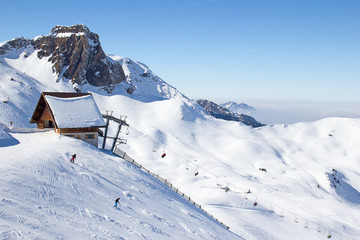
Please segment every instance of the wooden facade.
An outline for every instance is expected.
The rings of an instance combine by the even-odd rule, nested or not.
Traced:
[[[47,102],[45,96],[47,95],[60,98],[71,98],[84,96],[92,94],[90,93],[71,93],[49,92],[43,92],[40,97],[37,104],[32,117],[30,123],[37,123],[37,128],[42,129],[48,128],[53,129],[57,133],[61,135],[72,137],[83,140],[93,145],[98,146],[98,134],[102,131],[98,128],[106,126],[80,127],[76,128],[59,128],[54,117],[54,115],[51,108]]]

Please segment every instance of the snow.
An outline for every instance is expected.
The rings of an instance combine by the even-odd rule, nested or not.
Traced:
[[[86,34],[84,32],[74,33],[68,32],[64,32],[62,33],[53,33],[52,36],[58,38],[68,38],[72,36],[73,35],[78,36],[82,36]]]
[[[46,100],[48,103],[53,113],[55,120],[57,124],[58,128],[71,128],[88,127],[105,126],[105,123],[99,110],[92,96],[90,95],[79,97],[67,98],[63,98],[45,95]]]
[[[126,145],[120,146],[125,152],[145,167],[167,179],[230,227],[232,231],[247,239],[322,239],[331,233],[333,239],[357,239],[360,233],[359,211],[356,197],[360,191],[358,161],[360,151],[357,144],[360,140],[360,119],[329,118],[314,122],[305,122],[288,125],[270,125],[256,130],[240,124],[217,120],[196,113],[184,98],[177,97],[161,101],[139,101],[123,96],[114,96],[106,97],[95,94],[94,96],[101,109],[113,109],[115,115],[125,114],[130,127]],[[331,187],[326,173],[334,168],[343,173],[349,186],[343,185],[346,197],[341,197]],[[229,186],[230,191],[226,193],[221,187]],[[112,126],[109,136],[115,132],[116,126]],[[197,168],[200,175],[193,176]],[[163,152],[167,155],[164,159],[160,157]],[[253,206],[254,201],[258,201],[258,206]],[[258,170],[265,167],[266,172]],[[251,193],[245,194],[249,188]]]
[[[74,91],[71,83],[66,80],[56,82],[57,78],[51,71],[51,65],[46,58],[41,59],[35,58],[36,50],[25,58],[25,48],[0,57],[0,99],[9,99],[9,103],[0,102],[0,122],[5,123],[0,128],[0,239],[62,239],[180,239],[229,239],[240,239],[234,233],[246,239],[325,239],[330,234],[332,239],[359,239],[360,233],[359,203],[360,189],[359,159],[360,155],[360,118],[326,118],[316,121],[269,125],[256,130],[238,123],[214,119],[203,113],[199,107],[155,74],[145,65],[133,60],[114,56],[110,57],[123,65],[127,80],[114,87],[114,91],[110,95],[101,89],[86,85],[82,86],[82,90],[91,92],[101,112],[112,110],[114,116],[127,115],[126,120],[130,127],[121,131],[120,137],[127,139],[127,143],[118,146],[131,157],[151,171],[165,178],[198,203],[207,211],[230,227],[230,232],[193,206],[148,175],[113,155],[107,150],[102,151],[76,139],[58,136],[52,132],[32,133],[21,133],[17,127],[30,127],[29,121],[42,91]],[[121,210],[112,209],[113,201],[118,195],[121,199]],[[108,136],[114,136],[118,126],[111,121]],[[74,153],[78,154],[77,165],[70,165],[69,158]],[[125,90],[132,86],[135,90],[133,95],[127,94]],[[106,149],[110,149],[113,141],[108,139]],[[10,121],[14,122],[15,128],[10,128]],[[166,157],[160,158],[165,151]]]
[[[0,239],[142,239],[179,239],[179,235],[183,239],[241,239],[213,220],[184,199],[170,190],[154,178],[120,159],[107,151],[101,151],[84,142],[71,138],[58,136],[50,132],[28,134],[8,133],[20,143],[0,148],[2,159],[0,163],[0,186],[1,191],[0,206]],[[78,154],[74,165],[68,161],[73,153]],[[120,197],[120,204],[117,210],[113,207],[116,197]],[[2,126],[0,130],[7,131]]]
[[[9,130],[4,124],[0,123],[0,147],[4,147],[17,144],[19,142],[9,134],[7,133]]]

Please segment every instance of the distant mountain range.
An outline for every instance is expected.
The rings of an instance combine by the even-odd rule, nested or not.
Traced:
[[[249,115],[251,116],[256,110],[255,108],[244,103],[239,103],[239,104],[233,101],[230,101],[222,104],[220,104],[221,106],[226,108],[236,113]]]
[[[222,106],[208,100],[202,99],[196,101],[198,104],[204,108],[206,112],[215,117],[219,119],[223,119],[224,120],[241,122],[247,125],[254,127],[259,127],[264,126],[264,125],[257,121],[252,117],[244,114],[234,112],[225,107],[222,107]]]

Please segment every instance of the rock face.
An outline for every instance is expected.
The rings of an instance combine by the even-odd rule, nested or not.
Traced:
[[[244,123],[246,125],[253,127],[259,127],[264,126],[264,125],[257,121],[252,117],[247,115],[235,113],[226,108],[223,107],[213,102],[203,99],[201,99],[196,101],[200,106],[204,108],[207,113],[216,118],[231,121],[235,121]]]
[[[38,58],[49,57],[49,61],[53,62],[53,70],[57,75],[59,79],[64,78],[69,79],[74,83],[81,85],[88,83],[93,86],[108,86],[117,84],[125,80],[125,75],[121,64],[112,60],[106,56],[101,46],[98,35],[92,32],[84,25],[75,25],[67,27],[59,26],[54,27],[49,35],[38,37],[32,40],[22,38],[18,38],[10,41],[0,47],[0,54],[3,54],[11,48],[20,48],[28,45],[32,45],[34,50],[38,50],[37,54]]]

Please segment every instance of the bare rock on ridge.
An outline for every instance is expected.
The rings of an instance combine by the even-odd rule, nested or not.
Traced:
[[[0,46],[0,54],[4,54],[12,49],[18,49],[32,45],[35,50],[39,50],[37,53],[38,58],[49,57],[49,61],[53,62],[53,70],[57,75],[59,79],[63,78],[70,79],[73,83],[77,83],[81,86],[87,83],[93,86],[109,86],[117,84],[125,80],[125,75],[121,64],[108,58],[105,54],[101,46],[98,35],[92,32],[84,25],[75,25],[71,26],[56,26],[52,29],[51,33],[45,36],[41,36],[31,40],[23,38],[19,38],[11,40]]]

